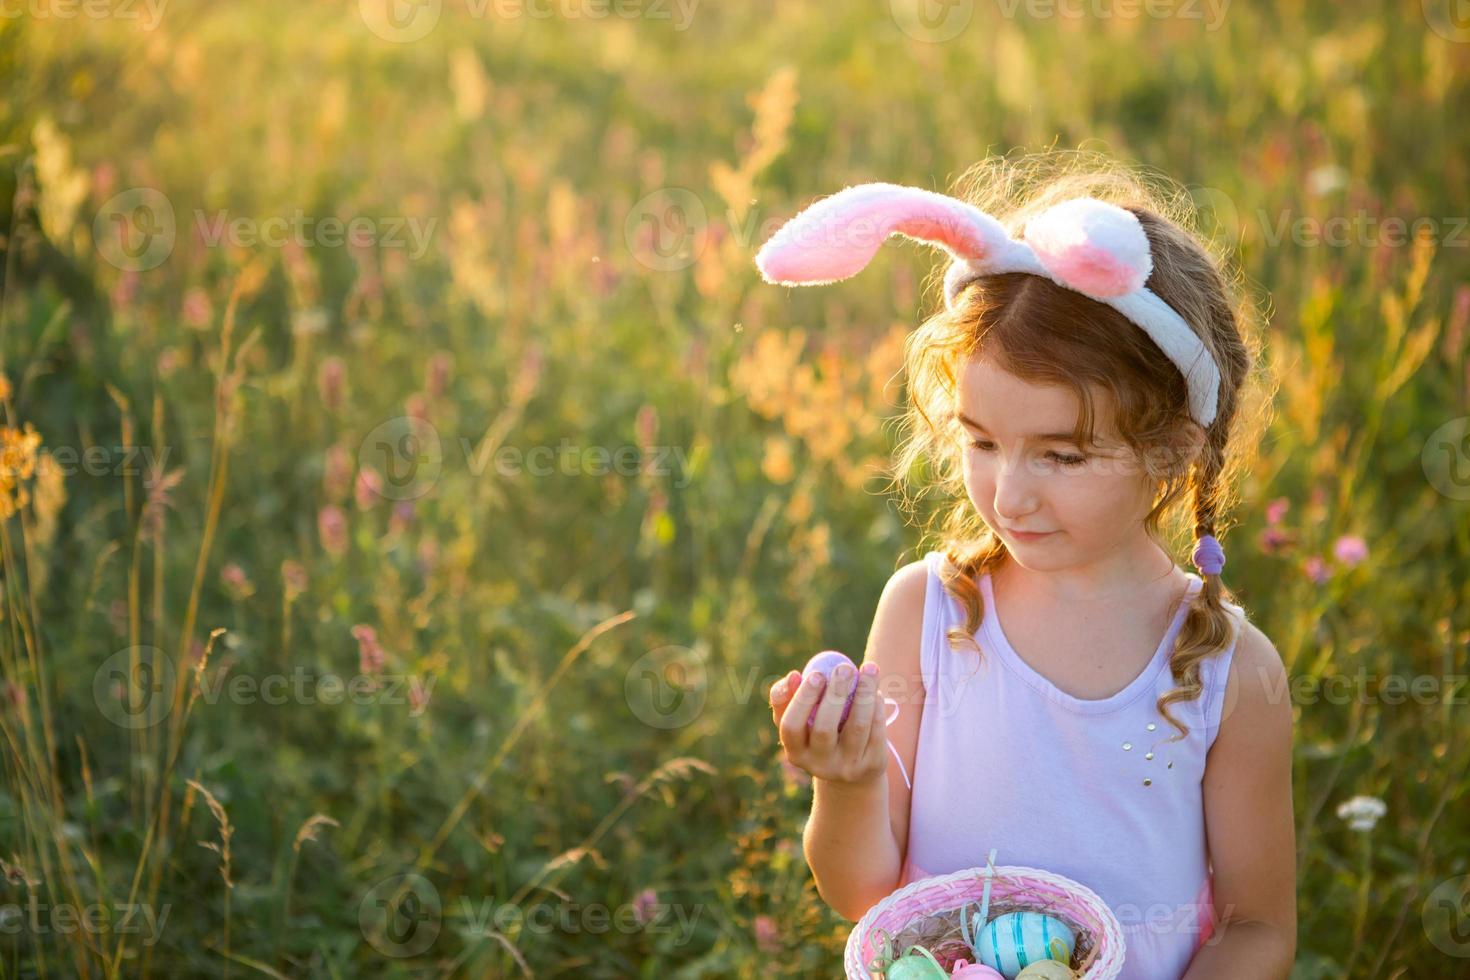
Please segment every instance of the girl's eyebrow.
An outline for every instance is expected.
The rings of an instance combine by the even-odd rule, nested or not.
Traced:
[[[1052,441],[1075,442],[1075,432],[1062,432],[1044,433],[1034,434],[1031,438],[1044,441]],[[962,422],[972,428],[982,432],[989,432],[981,425],[961,412],[957,412],[955,416]]]

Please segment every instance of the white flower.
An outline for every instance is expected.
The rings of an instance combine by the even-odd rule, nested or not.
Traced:
[[[1336,813],[1338,817],[1347,820],[1352,830],[1363,832],[1371,831],[1377,822],[1386,812],[1386,804],[1379,798],[1369,796],[1357,795],[1337,806]]]

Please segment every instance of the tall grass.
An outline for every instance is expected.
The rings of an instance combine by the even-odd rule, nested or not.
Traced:
[[[1227,537],[1230,583],[1289,663],[1296,706],[1301,949],[1297,977],[1466,977],[1467,828],[1455,809],[1470,782],[1466,718],[1470,524],[1456,444],[1470,410],[1467,134],[1469,49],[1428,4],[1230,6],[1210,25],[1182,17],[1006,17],[1006,5],[950,5],[972,19],[952,38],[890,6],[699,5],[691,18],[533,16],[451,3],[421,39],[389,40],[367,5],[173,2],[157,20],[23,15],[0,20],[3,420],[0,861],[2,970],[18,976],[833,976],[848,927],[818,899],[796,846],[811,790],[780,763],[763,696],[770,681],[820,648],[860,650],[887,574],[932,545],[883,492],[902,338],[926,310],[930,255],[896,246],[841,289],[785,292],[760,285],[750,258],[775,225],[817,195],[867,179],[939,188],[990,150],[1093,147],[1181,179],[1272,307],[1268,348],[1282,387],[1274,421]],[[1354,819],[1359,795],[1383,801],[1383,816]]]

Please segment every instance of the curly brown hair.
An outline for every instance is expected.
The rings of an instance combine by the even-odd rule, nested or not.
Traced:
[[[1223,535],[1237,480],[1248,469],[1269,417],[1273,385],[1261,366],[1259,332],[1264,315],[1248,297],[1243,278],[1217,242],[1197,230],[1201,219],[1190,192],[1160,175],[1095,154],[1075,150],[1008,158],[991,156],[967,170],[951,193],[996,217],[1015,238],[1030,216],[1071,197],[1090,196],[1124,207],[1137,217],[1149,240],[1154,265],[1146,285],[1194,327],[1218,365],[1221,377],[1217,417],[1202,435],[1189,414],[1185,378],[1146,333],[1112,307],[1027,272],[988,275],[967,286],[953,306],[930,317],[905,339],[906,404],[891,474],[910,513],[931,492],[944,497],[924,527],[946,557],[942,586],[966,611],[965,625],[948,631],[950,647],[974,640],[984,614],[979,579],[1009,557],[1004,543],[973,508],[964,488],[962,449],[954,419],[960,365],[980,354],[1029,383],[1071,388],[1082,406],[1076,434],[1080,446],[1095,442],[1095,388],[1111,394],[1114,427],[1156,489],[1153,506],[1144,521],[1146,532],[1170,556],[1179,553],[1167,540]],[[1210,574],[1191,601],[1168,662],[1176,687],[1158,699],[1158,709],[1183,738],[1189,730],[1168,711],[1168,704],[1196,699],[1201,690],[1199,663],[1229,647],[1234,632],[1226,603],[1236,600],[1219,575]],[[939,290],[942,267],[927,282],[929,290]],[[1188,520],[1179,513],[1189,500]]]

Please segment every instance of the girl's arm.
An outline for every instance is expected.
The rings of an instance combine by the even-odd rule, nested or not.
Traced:
[[[1183,980],[1224,980],[1228,978],[1288,978],[1297,945],[1295,825],[1292,804],[1292,707],[1285,668],[1273,644],[1253,625],[1246,622],[1232,661],[1220,728],[1208,754],[1203,788],[1216,920],[1213,933],[1193,958]]]
[[[891,742],[912,778],[923,695],[919,677],[919,648],[927,570],[922,560],[899,569],[890,579],[878,603],[863,665],[876,664],[878,671],[868,748],[876,751],[879,765],[856,781],[814,777],[813,808],[804,833],[804,852],[823,900],[846,920],[855,921],[898,886],[906,850],[910,792],[888,747]],[[805,718],[818,695],[787,692],[772,699],[785,740],[791,728],[783,724],[781,716],[788,704],[794,718]],[[883,722],[891,709],[880,699],[883,694],[898,702],[900,711],[892,727]],[[847,688],[835,684],[830,694],[839,709]],[[844,735],[858,718],[856,703]]]

